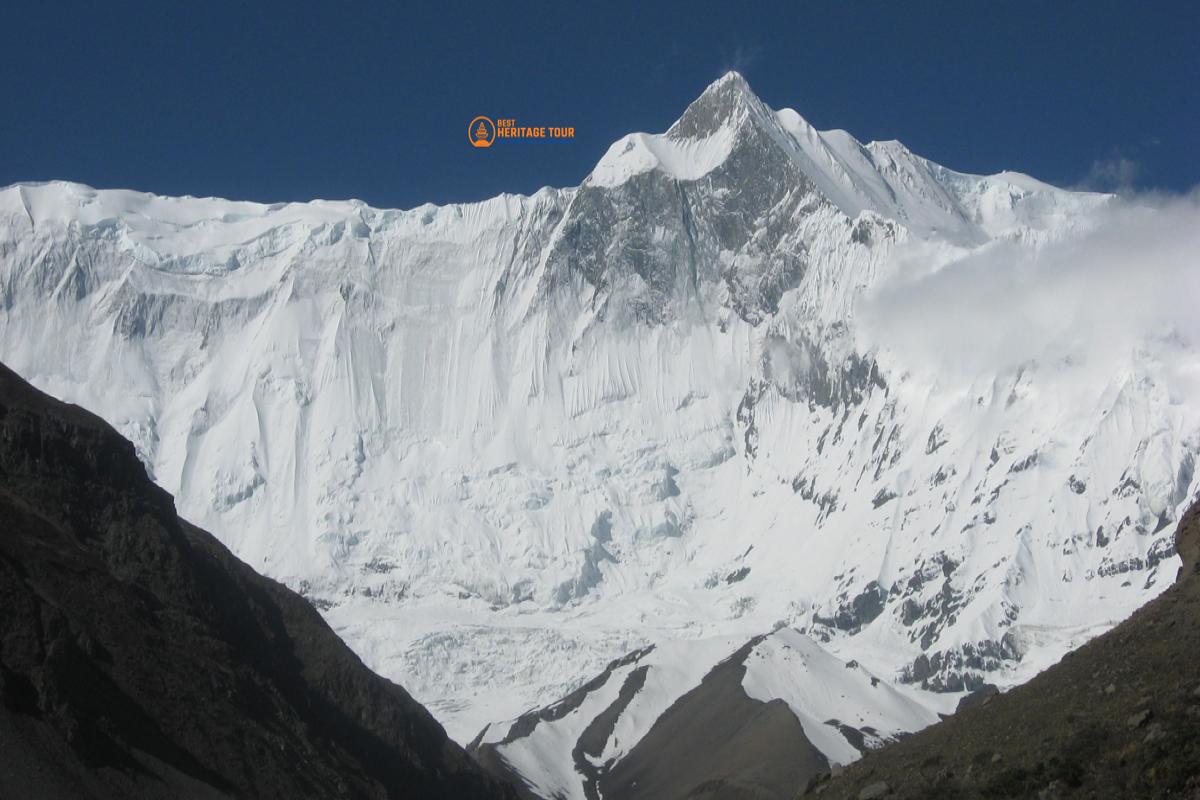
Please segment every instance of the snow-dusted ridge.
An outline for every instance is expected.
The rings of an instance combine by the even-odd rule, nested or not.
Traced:
[[[954,270],[963,258],[1011,244],[1037,249],[1087,230],[1108,197],[1064,191],[1015,173],[974,177],[933,164],[893,141],[863,145],[843,131],[816,131],[794,112],[769,110],[734,73],[710,87],[665,134],[625,137],[577,188],[392,212],[349,201],[270,205],[89,189],[74,183],[19,184],[0,191],[0,359],[44,390],[99,412],[130,439],[184,516],[212,531],[252,566],[305,592],[366,662],[426,702],[461,742],[568,694],[619,656],[653,644],[647,687],[661,670],[676,693],[635,698],[603,753],[618,761],[653,724],[656,712],[750,638],[777,631],[755,649],[744,686],[753,697],[778,696],[822,726],[823,697],[796,663],[854,663],[895,697],[891,717],[868,696],[852,708],[882,733],[927,723],[975,685],[1018,683],[1155,596],[1175,572],[1168,525],[1197,489],[1200,408],[1179,364],[1197,363],[1192,340],[1152,339],[1079,378],[1077,363],[1028,363],[954,381],[922,373],[863,335],[860,300],[918,261],[924,271]],[[506,747],[512,765],[545,764],[587,720],[566,718],[535,727],[554,747],[518,737]],[[847,759],[857,737],[825,726],[810,737],[829,760]],[[584,779],[556,760],[550,782],[583,793]]]

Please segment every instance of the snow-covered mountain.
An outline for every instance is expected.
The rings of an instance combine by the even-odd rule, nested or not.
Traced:
[[[581,798],[717,665],[736,654],[748,698],[785,701],[824,760],[844,762],[870,743],[930,723],[973,687],[1019,683],[1159,593],[1176,572],[1170,524],[1196,493],[1200,426],[1196,341],[1169,330],[1086,358],[1073,348],[969,370],[930,368],[891,346],[893,329],[863,315],[916,275],[954,275],[1015,253],[1044,253],[1096,230],[1112,197],[1061,190],[1014,172],[981,177],[947,170],[890,141],[861,144],[845,131],[817,131],[792,110],[772,111],[732,72],[707,88],[665,135],[633,134],[615,143],[580,186],[469,204],[386,212],[353,201],[269,205],[91,189],[74,183],[20,184],[0,190],[0,359],[42,389],[98,412],[128,437],[186,518],[212,531],[252,566],[304,592],[371,667],[408,687],[462,743],[474,738],[541,792]],[[626,692],[576,760],[581,735]],[[960,312],[950,291],[926,315]],[[1024,319],[991,326],[1017,337]]]

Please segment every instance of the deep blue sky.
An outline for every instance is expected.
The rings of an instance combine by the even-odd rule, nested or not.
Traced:
[[[844,127],[862,140],[899,138],[917,152],[955,169],[981,173],[1013,168],[1062,185],[1131,179],[1135,188],[1183,190],[1200,183],[1200,4],[1193,2],[827,2],[658,4],[652,2],[439,4],[377,3],[71,2],[11,3],[1,15],[0,183],[63,178],[99,186],[270,201],[355,197],[384,208],[479,199],[505,191],[528,193],[543,185],[577,185],[613,140],[630,131],[663,131],[708,83],[733,66],[771,106],[792,106],[819,128]],[[475,114],[516,117],[519,122],[574,125],[578,138],[565,142],[505,142],[480,153],[467,146],[464,128]]]

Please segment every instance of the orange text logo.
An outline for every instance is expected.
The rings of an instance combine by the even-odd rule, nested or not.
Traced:
[[[488,148],[498,139],[575,139],[575,128],[567,126],[536,126],[518,125],[514,118],[499,118],[495,122],[489,117],[481,115],[472,119],[468,127],[468,138],[474,148]]]

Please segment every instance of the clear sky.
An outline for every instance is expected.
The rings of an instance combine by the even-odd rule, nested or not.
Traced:
[[[321,2],[43,2],[9,3],[0,18],[0,185],[23,180],[69,179],[104,187],[272,201],[354,197],[383,208],[461,201],[579,183],[613,140],[631,131],[663,131],[704,88],[728,68],[738,68],[768,105],[794,108],[819,128],[844,128],[862,140],[898,138],[915,151],[956,170],[987,173],[1012,168],[1057,184],[1183,191],[1200,182],[1200,2],[808,2],[609,2],[487,3]],[[515,118],[519,124],[570,125],[578,134],[570,141],[506,142],[479,152],[466,142],[466,125],[476,114]]]

